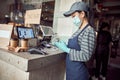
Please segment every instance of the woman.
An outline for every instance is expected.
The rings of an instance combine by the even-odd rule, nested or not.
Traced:
[[[65,13],[64,14],[65,17],[72,16],[73,20],[73,22],[78,29],[72,36],[68,41],[68,42],[67,46],[63,41],[56,42],[55,45],[59,48],[65,52],[66,52],[67,56],[66,57],[66,80],[88,80],[89,78],[89,76],[88,71],[86,67],[85,62],[89,60],[94,50],[95,44],[95,32],[93,28],[89,25],[87,18],[88,6],[83,2],[75,2],[71,7],[69,11]]]

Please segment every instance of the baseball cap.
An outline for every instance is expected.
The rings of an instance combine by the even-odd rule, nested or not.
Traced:
[[[70,10],[64,13],[63,15],[66,17],[70,16],[71,14],[77,11],[86,11],[87,13],[88,9],[88,5],[84,2],[81,1],[77,2],[73,3],[73,4],[70,9]]]

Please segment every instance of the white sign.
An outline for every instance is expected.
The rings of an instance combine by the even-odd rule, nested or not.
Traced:
[[[13,28],[13,25],[5,24],[0,24],[0,40],[1,44],[0,42],[0,48],[8,49],[7,48],[7,47],[9,44],[9,43],[11,36]]]
[[[41,9],[35,9],[33,10],[27,10],[25,16],[25,24],[40,24],[41,13]]]
[[[0,30],[0,37],[7,38],[11,37],[10,36],[10,31],[8,31]]]

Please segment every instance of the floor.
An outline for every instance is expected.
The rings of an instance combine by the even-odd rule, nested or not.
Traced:
[[[111,56],[109,60],[108,69],[107,80],[120,80],[120,45],[117,51],[117,56],[112,56],[114,57]],[[90,70],[91,74],[93,74],[93,72],[95,69],[94,68]],[[89,79],[91,80],[91,78]],[[100,78],[99,80],[101,80]]]
[[[120,80],[120,45],[119,48],[117,51],[117,56],[115,57],[110,57],[110,59],[108,67],[108,71],[107,80]]]

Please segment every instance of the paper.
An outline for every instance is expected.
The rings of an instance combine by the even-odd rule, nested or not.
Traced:
[[[25,24],[40,24],[41,13],[41,9],[36,9],[34,10],[27,10],[25,16]]]
[[[13,25],[4,24],[0,24],[0,40],[1,44],[0,42],[0,48],[8,49],[7,48],[7,47],[9,44],[9,43],[11,36],[13,28]]]
[[[9,38],[10,34],[10,31],[8,31],[0,30],[0,37],[7,38]]]

